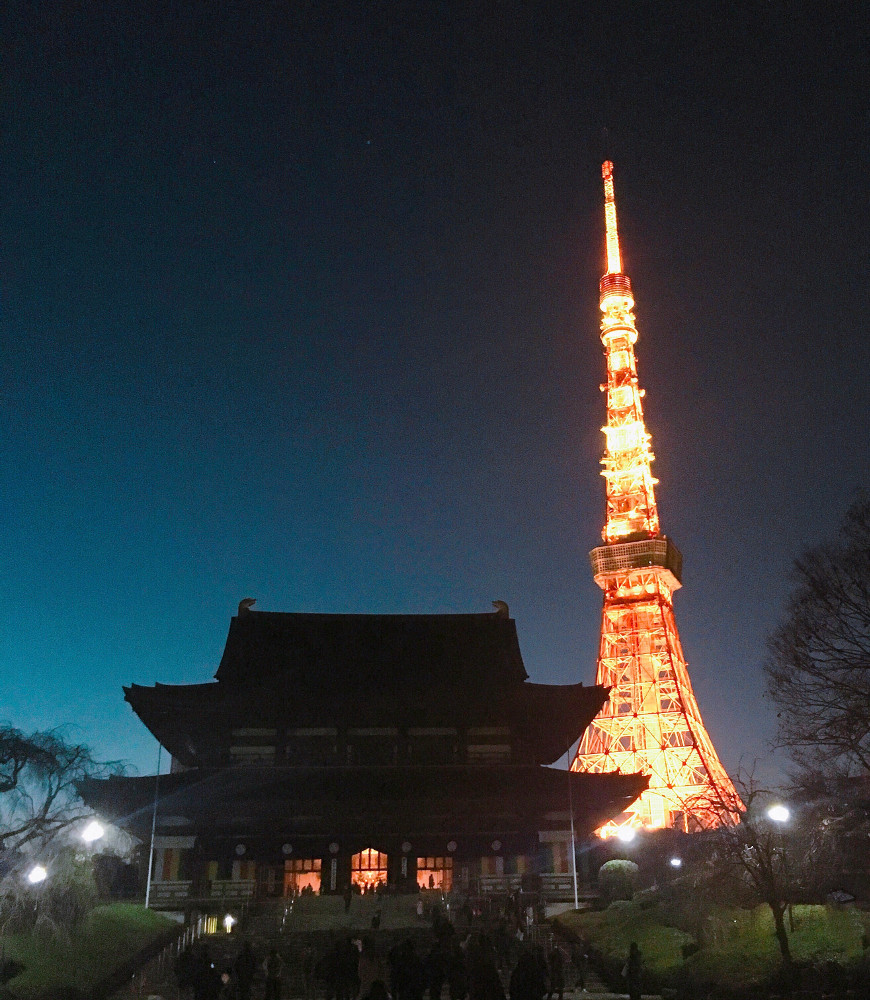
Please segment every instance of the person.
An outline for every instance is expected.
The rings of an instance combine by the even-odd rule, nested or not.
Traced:
[[[352,938],[347,937],[336,945],[336,1000],[352,1000],[357,996],[359,987],[358,972],[360,950]]]
[[[358,995],[361,1000],[368,1000],[371,996],[373,988],[376,983],[383,984],[386,978],[385,966],[378,953],[373,940],[369,936],[363,940],[359,954],[357,970],[358,984]],[[375,995],[379,992],[375,990]]]
[[[466,1000],[468,990],[465,954],[459,942],[455,938],[449,942],[446,969],[450,1000]]]
[[[238,1000],[250,1000],[252,985],[256,969],[256,959],[249,941],[245,941],[239,954],[233,964],[233,970],[237,986]]]
[[[380,907],[378,907],[375,912],[371,919],[371,930],[379,930],[381,922],[382,912]]]
[[[220,983],[219,1000],[236,1000],[237,996],[237,991],[233,979],[232,970],[226,967],[220,975]]]
[[[185,997],[189,995],[193,985],[194,971],[196,962],[192,948],[188,945],[178,957],[176,964],[176,976],[179,994],[180,997]]]
[[[579,945],[575,944],[572,948],[571,955],[571,961],[576,973],[576,988],[582,992],[587,992],[585,984],[588,970],[588,955],[583,944]]]
[[[496,964],[494,951],[486,935],[481,935],[469,942],[467,953],[467,964],[469,988],[469,1000],[505,1000],[504,993]]]
[[[436,940],[429,952],[424,964],[429,1000],[440,1000],[444,981],[446,977],[446,963],[444,951],[440,942]]]
[[[219,973],[211,961],[207,945],[201,944],[194,961],[192,981],[194,1000],[218,1000],[222,984]]]
[[[426,986],[425,968],[422,961],[417,954],[413,939],[407,937],[391,956],[391,982],[393,995],[396,1000],[422,1000]]]
[[[524,950],[520,955],[516,966],[511,975],[509,984],[510,1000],[543,1000],[546,986],[539,962],[534,954],[528,950]]]
[[[316,992],[316,972],[317,960],[315,950],[309,941],[304,946],[302,950],[300,963],[303,981],[303,994],[304,1000],[315,1000]]]
[[[628,992],[630,1000],[640,1000],[641,996],[642,958],[637,942],[632,941],[630,945],[629,953],[624,968],[624,974],[627,981]]]
[[[281,992],[281,983],[283,967],[283,962],[275,947],[271,947],[268,955],[263,964],[263,969],[265,973],[266,982],[264,996],[264,1000],[280,1000]]]
[[[559,1000],[563,1000],[565,986],[564,969],[564,957],[558,944],[554,944],[547,958],[547,966],[549,982],[549,991],[548,996],[554,998],[558,995]]]
[[[344,892],[344,911],[346,915],[349,912],[351,905],[353,893],[353,888],[351,884],[348,884]]]

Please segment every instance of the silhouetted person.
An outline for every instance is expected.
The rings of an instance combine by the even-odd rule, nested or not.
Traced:
[[[386,971],[385,966],[375,946],[374,942],[369,936],[363,940],[358,960],[357,972],[358,982],[358,996],[363,1000],[370,998],[373,986],[378,982],[383,983],[386,978]]]
[[[554,998],[558,995],[559,1000],[563,1000],[565,986],[564,969],[564,957],[561,950],[555,943],[547,958],[549,986],[548,996]]]
[[[413,939],[406,939],[397,949],[393,966],[393,991],[395,1000],[422,1000],[426,985],[424,965],[417,954]]]
[[[516,966],[511,975],[509,984],[510,1000],[543,1000],[546,984],[541,970],[541,966],[535,955],[531,951],[524,950],[520,955]]]
[[[195,972],[196,958],[192,949],[189,945],[179,954],[176,964],[175,970],[179,993],[180,997],[187,996],[193,985],[193,981]]]
[[[576,985],[578,989],[584,992],[586,991],[585,983],[588,970],[588,956],[583,945],[572,946],[571,958],[576,974]]]
[[[272,947],[263,965],[266,980],[264,996],[264,1000],[280,1000],[282,980],[283,962],[276,948]]]
[[[233,964],[233,972],[235,976],[239,1000],[250,1000],[252,986],[256,968],[256,959],[249,941],[245,941],[239,954]]]
[[[447,956],[446,971],[450,1000],[465,1000],[468,993],[468,981],[465,955],[458,941],[454,938],[449,943]]]
[[[211,962],[207,946],[201,945],[199,952],[194,959],[192,980],[194,1000],[218,1000],[222,984],[221,983],[220,975]]]
[[[335,974],[335,984],[337,1000],[351,1000],[358,995],[358,965],[360,953],[351,938],[347,938],[337,944],[336,949]]]
[[[317,963],[315,950],[310,943],[306,943],[302,950],[300,962],[303,980],[303,990],[304,1000],[315,1000],[316,992],[316,969]]]
[[[441,993],[446,975],[446,964],[444,952],[440,944],[436,942],[430,950],[425,963],[425,971],[429,1000],[440,1000]]]
[[[626,977],[629,996],[630,1000],[640,1000],[641,994],[642,962],[642,957],[638,946],[636,942],[631,942],[628,957],[626,963]]]
[[[469,988],[469,1000],[505,1000],[504,993],[495,960],[494,952],[487,938],[483,935],[470,940],[467,954],[467,964]]]

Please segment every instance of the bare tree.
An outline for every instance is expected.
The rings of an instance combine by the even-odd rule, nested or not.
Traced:
[[[86,746],[69,742],[56,730],[26,734],[8,724],[0,724],[0,845],[9,850],[17,850],[29,844],[45,845],[62,831],[91,814],[78,795],[75,785],[86,777],[101,776],[115,769],[112,765],[97,763]]]
[[[806,822],[794,807],[787,821],[777,822],[767,810],[781,799],[777,792],[757,786],[753,776],[736,777],[734,783],[741,801],[733,806],[739,817],[739,822],[695,835],[687,851],[686,878],[694,893],[716,903],[744,906],[767,904],[772,914],[777,941],[784,963],[789,966],[792,960],[786,918],[791,902],[820,895],[830,875],[826,845],[821,842],[826,836],[826,831],[813,822]]]
[[[834,542],[810,551],[797,560],[794,568],[795,586],[783,620],[769,641],[769,655],[765,665],[768,693],[779,709],[778,744],[789,750],[794,760],[806,770],[836,777],[870,773],[870,495],[864,494],[849,508]]]

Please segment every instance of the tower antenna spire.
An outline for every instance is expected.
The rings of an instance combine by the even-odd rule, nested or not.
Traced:
[[[622,274],[622,264],[618,233],[613,174],[613,163],[607,159],[602,165],[602,174],[604,182],[607,265],[606,274]]]

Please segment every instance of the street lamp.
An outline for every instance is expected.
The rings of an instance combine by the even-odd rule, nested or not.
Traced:
[[[767,810],[768,818],[780,826],[788,822],[790,818],[790,811],[784,804],[775,804]],[[787,887],[788,885],[788,869],[786,848],[784,838],[780,828],[780,849],[782,861],[782,875]],[[791,902],[788,902],[787,907],[790,931],[794,932],[794,922],[793,911]]]
[[[231,933],[232,928],[237,921],[232,915],[228,913],[223,919],[223,923],[227,934]]]
[[[682,867],[682,859],[678,857],[672,857],[670,860],[670,864],[674,869]]]
[[[47,870],[41,865],[35,865],[27,874],[27,879],[31,884],[36,885],[42,883],[47,877]]]
[[[105,833],[103,826],[97,820],[92,820],[84,829],[81,833],[81,838],[86,844],[91,844],[103,837]]]

